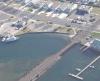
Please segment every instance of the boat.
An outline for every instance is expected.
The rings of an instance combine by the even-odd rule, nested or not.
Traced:
[[[20,38],[13,36],[15,35],[13,35],[9,36],[3,37],[1,41],[4,42],[8,43],[6,42],[12,42],[18,40]]]
[[[95,66],[91,66],[89,67],[95,69]]]
[[[81,69],[80,68],[76,68],[77,71],[81,71]]]

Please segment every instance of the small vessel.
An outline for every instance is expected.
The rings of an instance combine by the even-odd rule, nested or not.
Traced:
[[[15,35],[8,35],[10,36],[3,37],[1,41],[4,42],[12,42],[18,40],[20,38],[13,36]]]
[[[81,71],[81,69],[80,68],[76,68],[77,71]]]
[[[95,69],[95,66],[91,66],[89,67]]]

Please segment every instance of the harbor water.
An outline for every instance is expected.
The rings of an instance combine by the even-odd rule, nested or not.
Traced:
[[[45,58],[57,52],[66,45],[70,42],[70,40],[67,36],[60,34],[44,33],[36,33],[32,34],[27,34],[20,36],[20,39],[14,42],[10,43],[4,43],[0,42],[0,81],[16,81],[23,76],[28,72],[34,67],[38,64]]]
[[[70,73],[72,73],[76,75],[79,71],[76,70],[76,68],[82,69],[81,70],[97,57],[100,53],[97,52],[91,49],[86,50],[88,51],[83,52],[79,49],[83,46],[79,44],[74,45],[70,50],[68,50],[62,58],[62,59],[58,61],[55,65],[42,76],[36,81],[82,81],[78,79],[68,75]],[[99,81],[100,79],[100,59],[92,65],[95,67],[94,69],[89,67],[87,70],[86,70],[80,75],[79,76],[84,78],[83,81]]]

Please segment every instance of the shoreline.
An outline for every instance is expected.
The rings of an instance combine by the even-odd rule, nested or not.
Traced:
[[[57,31],[53,32],[46,32],[42,31],[44,32],[40,31],[28,31],[26,32],[25,30],[25,32],[22,30],[21,30],[15,34],[15,36],[19,36],[27,34],[54,34],[58,35],[65,36],[65,37],[62,38],[67,39],[65,38],[66,36],[70,38],[71,38],[75,36],[77,34],[75,33],[71,35],[70,35],[66,32],[62,33],[64,32],[55,32]]]

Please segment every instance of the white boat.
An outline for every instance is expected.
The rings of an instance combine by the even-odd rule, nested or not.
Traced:
[[[91,66],[89,67],[95,69],[95,66]]]
[[[76,68],[77,71],[81,71],[81,69],[80,68]]]
[[[18,40],[19,38],[12,35],[12,36],[3,37],[1,41],[4,42],[12,42]]]

